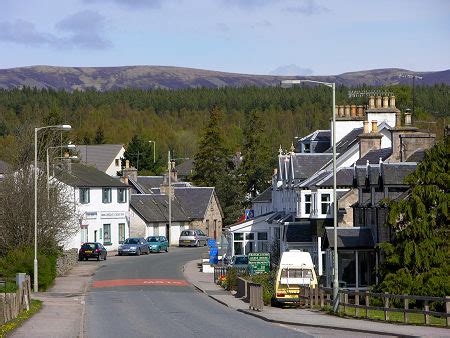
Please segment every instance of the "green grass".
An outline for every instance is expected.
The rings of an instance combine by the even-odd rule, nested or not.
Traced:
[[[8,293],[15,292],[17,290],[17,286],[15,282],[16,281],[8,281],[7,280],[6,285],[1,285],[0,288],[0,293]]]
[[[425,325],[425,320],[424,315],[420,314],[412,313],[408,313],[408,324],[420,324]],[[368,315],[369,319],[378,320],[384,321],[384,311],[380,310],[369,310]],[[403,322],[403,312],[393,312],[388,312],[389,318],[389,322]],[[430,316],[430,325],[437,326],[446,326],[446,322],[445,318]],[[346,307],[345,314],[343,310],[342,312],[343,307],[339,307],[341,308],[340,315],[347,316],[356,317],[356,309],[354,308]],[[365,309],[359,309],[359,315],[357,318],[365,319]],[[330,312],[331,308],[327,311]]]
[[[42,305],[42,301],[38,300],[31,300],[30,310],[21,312],[18,317],[2,325],[0,325],[0,338],[4,338],[9,333],[24,323],[27,319],[31,317],[35,314],[41,309]]]

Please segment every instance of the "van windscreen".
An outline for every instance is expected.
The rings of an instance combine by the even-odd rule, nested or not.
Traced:
[[[313,277],[311,269],[282,269],[281,274],[281,278],[307,278],[312,279]]]

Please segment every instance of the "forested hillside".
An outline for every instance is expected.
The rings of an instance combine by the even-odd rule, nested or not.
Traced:
[[[275,154],[280,144],[285,148],[289,147],[295,136],[303,136],[316,129],[328,129],[331,116],[331,91],[326,87],[285,88],[276,87],[262,88],[253,87],[212,89],[152,90],[128,89],[104,92],[92,91],[74,92],[28,89],[0,90],[0,159],[14,163],[14,142],[24,134],[24,128],[61,123],[71,124],[73,129],[69,137],[76,144],[113,143],[127,144],[136,134],[143,140],[156,140],[157,156],[166,156],[168,148],[172,149],[175,157],[193,157],[197,150],[199,137],[209,117],[209,112],[214,104],[225,114],[222,125],[225,137],[225,145],[230,153],[240,150],[243,137],[243,127],[250,113],[255,111],[259,112],[265,128],[270,150]],[[431,126],[431,130],[440,133],[449,115],[450,86],[446,85],[416,87],[416,109],[415,120],[438,122],[430,125],[420,122],[421,128]],[[406,107],[412,107],[411,86],[393,86],[385,89],[397,94],[397,105],[403,112]],[[337,104],[356,103],[365,103],[365,98],[347,99],[348,88],[340,86],[337,90]]]

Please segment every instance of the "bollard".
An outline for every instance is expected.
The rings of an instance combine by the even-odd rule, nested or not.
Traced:
[[[409,300],[410,299],[406,298],[404,300],[404,323],[408,323],[408,314],[406,310],[410,309],[409,308]]]

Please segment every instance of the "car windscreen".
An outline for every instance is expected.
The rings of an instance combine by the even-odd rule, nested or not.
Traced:
[[[248,257],[235,257],[234,265],[235,264],[248,264]]]
[[[82,245],[82,248],[85,249],[94,249],[96,248],[96,244],[94,243],[86,243]]]
[[[155,237],[149,237],[148,239],[147,237],[147,242],[158,242],[158,239]]]
[[[181,232],[181,236],[193,236],[193,231],[185,231],[187,230]]]
[[[139,239],[137,238],[128,238],[130,239],[126,239],[124,243],[125,244],[137,244],[139,243]]]

